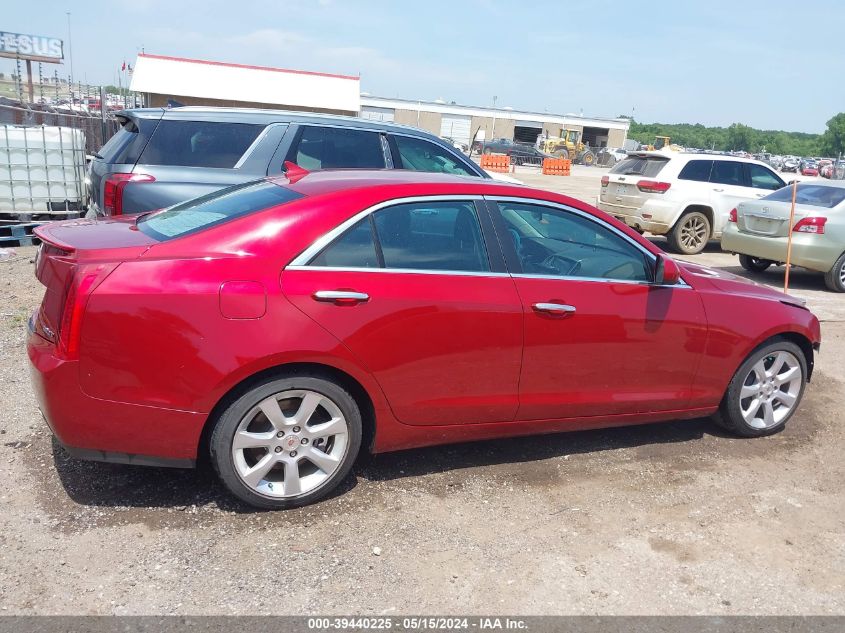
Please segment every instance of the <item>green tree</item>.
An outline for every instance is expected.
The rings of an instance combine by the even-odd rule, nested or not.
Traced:
[[[837,156],[841,153],[845,152],[845,112],[836,115],[827,122],[827,128],[821,138],[821,148],[824,153],[831,156]]]
[[[734,123],[727,129],[727,140],[730,150],[752,151],[756,151],[754,144],[755,130],[745,125],[738,123]]]

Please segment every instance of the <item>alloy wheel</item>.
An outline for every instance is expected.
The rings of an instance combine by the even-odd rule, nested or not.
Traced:
[[[692,251],[698,249],[707,240],[708,234],[708,228],[704,220],[700,217],[696,215],[692,215],[684,221],[681,226],[680,237],[681,244],[685,250]]]
[[[739,405],[742,416],[749,426],[759,429],[768,429],[776,426],[788,416],[796,405],[804,379],[801,365],[796,357],[789,351],[778,351],[764,357],[753,366],[743,382],[739,395]]]
[[[311,390],[288,390],[268,397],[258,403],[240,420],[232,440],[231,451],[236,473],[242,482],[257,493],[272,498],[291,498],[314,491],[329,480],[344,460],[349,443],[349,430],[347,421],[338,405],[325,395]]]

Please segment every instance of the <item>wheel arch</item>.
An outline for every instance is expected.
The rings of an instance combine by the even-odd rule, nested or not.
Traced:
[[[288,362],[264,368],[244,378],[224,393],[211,409],[202,428],[197,448],[197,461],[207,460],[210,437],[216,421],[232,403],[256,385],[267,380],[292,375],[306,375],[326,379],[337,383],[350,393],[358,406],[361,414],[362,424],[362,447],[370,453],[375,442],[376,424],[375,406],[371,396],[360,382],[350,374],[336,367],[324,363],[314,362]]]
[[[710,239],[712,239],[715,233],[714,211],[710,205],[701,203],[688,203],[683,208],[674,221],[671,226],[670,231],[673,231],[677,225],[686,214],[697,211],[702,213],[707,217],[710,224]]]
[[[814,363],[814,352],[816,348],[807,335],[797,331],[791,330],[789,331],[774,332],[764,336],[744,354],[740,362],[735,371],[737,371],[749,356],[762,347],[778,340],[785,340],[796,344],[801,350],[804,356],[807,366],[807,382],[809,382],[813,373]]]

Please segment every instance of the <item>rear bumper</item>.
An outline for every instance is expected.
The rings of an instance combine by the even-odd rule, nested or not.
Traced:
[[[740,232],[734,223],[729,223],[721,239],[722,250],[777,262],[785,262],[787,253],[788,237],[770,237]],[[793,232],[791,263],[804,268],[825,273],[829,271],[843,250],[841,244],[825,244],[825,236],[805,233]]]
[[[30,360],[31,382],[42,414],[57,440],[74,456],[83,459],[144,465],[192,467],[195,463],[199,441],[207,414],[152,407],[98,399],[85,395],[80,388],[78,362],[57,357],[54,346],[33,331],[31,320],[26,350]]]
[[[656,201],[649,201],[643,207],[638,209],[614,204],[603,201],[598,197],[596,203],[597,208],[623,222],[633,228],[659,235],[668,233],[671,227],[672,215],[674,208],[668,208]],[[644,214],[652,216],[644,218]]]

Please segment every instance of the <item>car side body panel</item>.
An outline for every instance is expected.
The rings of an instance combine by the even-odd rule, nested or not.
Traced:
[[[594,215],[617,228],[650,253],[660,254],[659,249],[617,221],[565,196],[469,178],[440,181],[433,174],[313,174],[287,186],[307,197],[170,241],[137,246],[89,296],[81,327],[80,360],[68,361],[55,356],[55,347],[33,332],[28,344],[36,393],[57,437],[72,447],[189,460],[195,458],[203,429],[227,394],[262,372],[292,365],[321,366],[348,376],[367,393],[375,414],[374,452],[459,441],[692,418],[715,412],[731,374],[749,351],[767,337],[782,330],[799,334],[812,344],[819,342],[818,322],[810,312],[780,303],[785,296],[700,267],[685,264],[683,278],[692,288],[655,289],[655,296],[698,292],[708,319],[706,342],[700,337],[701,321],[687,316],[698,333],[687,338],[702,349],[686,349],[685,364],[697,355],[701,362],[689,396],[669,385],[665,395],[680,395],[678,405],[661,411],[594,411],[517,421],[513,381],[519,368],[523,318],[511,276],[501,275],[473,295],[470,281],[447,288],[426,288],[424,281],[393,289],[396,302],[429,293],[431,301],[423,307],[435,345],[407,328],[407,348],[423,355],[419,361],[388,346],[401,344],[402,317],[417,314],[398,304],[380,315],[376,288],[370,317],[358,320],[346,317],[359,307],[333,309],[328,320],[316,311],[310,294],[325,281],[337,287],[358,285],[360,279],[329,278],[329,272],[285,270],[290,262],[322,236],[369,206],[403,197],[438,195],[523,197],[560,203]],[[109,222],[100,227],[66,224],[49,229],[73,242],[73,231],[84,231],[87,242],[123,229],[134,238],[131,221]],[[447,297],[454,309],[470,306],[480,327],[476,333],[463,320],[441,319],[435,296]],[[440,361],[456,379],[449,397],[431,404],[431,382],[440,380],[435,367]],[[475,343],[463,349],[444,343],[455,323]],[[499,306],[502,319],[491,318],[481,304]],[[221,286],[236,308],[228,311],[221,307]],[[240,304],[231,294],[241,291],[248,294]],[[399,394],[398,406],[390,406],[391,391]],[[253,307],[263,293],[265,310]],[[427,420],[422,408],[439,410]],[[382,327],[388,327],[389,337],[379,336]],[[309,274],[327,277],[302,281]]]

